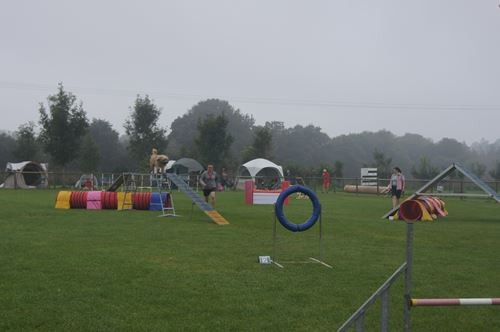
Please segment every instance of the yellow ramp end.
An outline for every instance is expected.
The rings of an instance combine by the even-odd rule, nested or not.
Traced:
[[[218,212],[214,210],[215,211],[205,211],[205,212],[213,221],[215,223],[219,225],[225,225],[230,223],[221,215]]]

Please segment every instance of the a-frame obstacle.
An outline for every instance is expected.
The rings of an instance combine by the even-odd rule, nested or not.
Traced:
[[[430,195],[435,196],[445,196],[468,197],[478,197],[491,198],[500,204],[500,195],[482,180],[463,166],[457,163],[454,163],[447,168],[406,199],[405,201],[413,199],[419,196],[426,196]],[[478,187],[486,193],[484,194],[451,193],[427,193],[427,189],[431,188],[449,175],[455,171],[461,173],[464,177],[468,179]],[[382,220],[394,215],[399,211],[400,205],[391,210],[382,217]]]
[[[196,192],[191,189],[185,181],[176,174],[172,173],[167,173],[167,178],[175,184],[178,188],[181,191],[185,194],[191,199],[192,203],[196,205],[215,223],[219,225],[225,225],[230,223],[226,219],[215,210],[213,209],[211,205],[204,201]]]

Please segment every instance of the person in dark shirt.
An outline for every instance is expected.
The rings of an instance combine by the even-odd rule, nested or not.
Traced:
[[[400,205],[400,200],[401,196],[405,189],[405,178],[400,168],[398,167],[394,167],[389,184],[384,192],[390,192],[392,199],[392,204],[393,208],[394,208]]]
[[[211,205],[215,210],[216,200],[216,193],[218,180],[218,176],[214,169],[213,165],[209,164],[206,171],[201,174],[199,182],[201,184],[205,200],[208,204],[208,198],[211,197]]]

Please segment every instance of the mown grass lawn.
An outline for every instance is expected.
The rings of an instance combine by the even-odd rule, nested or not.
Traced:
[[[170,331],[174,330],[213,331],[225,330],[330,331],[337,329],[405,259],[405,224],[379,219],[390,208],[390,198],[343,194],[319,194],[323,209],[324,259],[333,269],[316,264],[285,264],[285,269],[257,264],[258,256],[272,254],[273,211],[271,206],[248,206],[243,203],[243,192],[218,193],[218,211],[232,223],[222,227],[212,223],[196,208],[191,212],[191,204],[181,193],[173,192],[178,218],[157,218],[158,212],[62,210],[54,209],[55,191],[0,190],[0,331]],[[450,216],[437,222],[417,224],[415,230],[413,293],[414,297],[500,297],[500,206],[492,201],[446,199]],[[417,308],[412,310],[412,331],[500,331],[500,307],[477,307]],[[288,232],[278,224],[278,259],[299,261],[318,253],[318,229],[316,224],[310,231],[298,234]],[[402,324],[403,279],[399,279],[391,290],[391,330],[400,331]],[[290,219],[301,222],[311,214],[310,201],[293,199],[285,210]],[[379,308],[375,305],[364,320],[368,331],[379,329]]]

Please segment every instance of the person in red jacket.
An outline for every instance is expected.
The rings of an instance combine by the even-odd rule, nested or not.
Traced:
[[[324,193],[328,193],[330,185],[330,176],[329,172],[325,169],[323,169],[322,176],[322,192]]]

